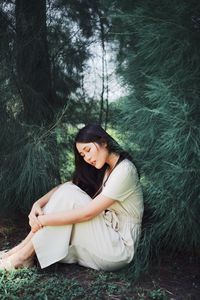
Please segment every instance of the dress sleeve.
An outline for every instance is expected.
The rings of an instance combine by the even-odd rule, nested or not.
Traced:
[[[137,184],[139,180],[138,179],[137,171],[135,167],[132,163],[123,163],[123,162],[115,168],[111,174],[102,190],[101,194],[115,200],[122,201],[126,200],[126,198],[133,194]]]

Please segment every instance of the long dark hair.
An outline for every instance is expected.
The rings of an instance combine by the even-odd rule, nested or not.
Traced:
[[[78,186],[92,197],[96,196],[96,194],[99,190],[102,184],[103,178],[108,165],[106,163],[101,169],[97,169],[93,166],[85,162],[83,158],[79,153],[76,147],[76,143],[88,143],[95,142],[100,145],[106,142],[107,146],[108,152],[111,153],[119,154],[119,158],[117,164],[126,158],[132,161],[132,158],[128,152],[124,151],[121,147],[100,125],[96,124],[89,124],[79,130],[79,131],[75,138],[74,145],[75,166],[75,170],[72,182]]]

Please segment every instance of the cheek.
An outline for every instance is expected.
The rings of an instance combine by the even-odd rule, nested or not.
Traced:
[[[105,160],[107,157],[107,151],[104,150],[106,149],[102,149],[100,152],[100,154],[101,158]]]
[[[96,149],[94,149],[92,153],[92,154],[95,158],[99,156],[99,151]]]

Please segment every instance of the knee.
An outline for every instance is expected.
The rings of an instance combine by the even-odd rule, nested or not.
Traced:
[[[72,183],[66,183],[56,191],[44,208],[44,213],[50,213],[57,212],[65,210],[71,210],[71,209],[84,206],[92,200],[89,195],[80,189],[79,187]]]

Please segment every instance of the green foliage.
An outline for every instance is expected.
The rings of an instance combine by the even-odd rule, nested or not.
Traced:
[[[44,0],[39,3],[32,1],[27,2],[23,0],[10,3],[5,2],[0,3],[0,37],[1,41],[0,46],[0,79],[1,103],[5,103],[10,109],[17,105],[15,116],[22,118],[27,117],[26,122],[39,125],[51,122],[55,115],[60,112],[67,103],[74,107],[72,110],[70,117],[76,119],[80,114],[79,109],[81,106],[81,112],[91,110],[91,102],[83,86],[85,65],[90,55],[90,50],[89,48],[94,41],[94,36],[98,39],[97,29],[99,25],[99,11],[101,7],[101,3],[97,0],[90,0],[86,3],[62,0],[45,2]],[[106,23],[106,19],[104,17],[101,22]],[[88,119],[87,113],[84,117]]]
[[[55,179],[57,174],[52,173],[52,170],[57,170],[55,165],[57,162],[55,158],[57,153],[55,153],[55,133],[52,131],[48,134],[41,128],[34,126],[26,126],[15,122],[15,124],[7,124],[6,128],[7,130],[6,135],[1,135],[2,138],[6,136],[3,141],[3,147],[1,147],[1,161],[0,178],[1,196],[0,200],[1,206],[1,214],[4,210],[20,208],[24,213],[31,208],[31,204],[41,196],[57,183]]]
[[[150,299],[157,300],[163,300],[167,299],[167,296],[164,290],[160,289],[158,289],[156,290],[150,291],[148,296],[149,296]]]
[[[125,84],[129,84],[130,94],[119,101],[117,108],[122,112],[117,115],[116,126],[123,134],[124,139],[141,170],[145,199],[145,214],[142,239],[134,263],[134,273],[147,268],[149,262],[155,255],[159,256],[162,250],[173,252],[178,251],[198,251],[200,244],[199,216],[200,208],[199,170],[200,158],[200,125],[199,87],[200,65],[199,49],[200,45],[199,34],[200,27],[198,13],[200,9],[199,1],[177,1],[171,2],[167,1],[129,1],[123,2],[115,0],[115,7],[112,11],[113,27],[112,33],[114,38],[119,41],[120,47],[118,56],[119,62],[118,71]]]
[[[0,150],[0,183],[1,195],[0,200],[1,214],[11,209],[15,211],[18,208],[27,213],[32,203],[38,198],[59,182],[70,179],[73,170],[72,161],[72,142],[73,134],[68,133],[68,124],[76,125],[93,121],[98,118],[98,104],[88,97],[83,85],[85,62],[89,56],[89,47],[92,41],[92,35],[96,35],[99,1],[89,1],[85,4],[79,2],[61,0],[47,2],[43,0],[39,2],[31,1],[27,2],[23,0],[8,3],[4,1],[0,4],[0,118],[1,131],[0,138],[1,143]],[[55,126],[58,114],[63,114],[59,124]]]
[[[139,288],[132,285],[127,279],[126,272],[119,272],[117,273],[100,271],[96,272],[91,270],[84,271],[86,276],[75,277],[70,274],[66,274],[66,275],[55,272],[37,272],[37,270],[33,268],[34,269],[27,269],[15,271],[8,273],[4,271],[0,271],[0,298],[3,300],[16,300],[20,299],[33,300],[70,300],[81,299],[88,300],[99,299],[97,300],[106,299],[132,299],[139,300],[143,299],[148,300],[154,299],[159,300],[166,300],[170,298],[166,296],[165,290],[160,289],[154,289],[150,290],[145,288]]]
[[[35,299],[40,300],[49,299],[56,299],[61,300],[66,299],[76,299],[84,295],[84,290],[79,284],[76,280],[68,280],[63,276],[59,276],[55,274],[50,276],[45,276],[41,274],[37,274],[35,270],[24,270],[22,271],[15,271],[9,274],[3,273],[1,278],[0,287],[0,295],[2,300],[6,300],[25,299],[29,300]]]
[[[60,160],[59,159],[61,181],[64,182],[70,180],[71,180],[74,169],[74,160],[73,145],[74,139],[76,132],[76,128],[63,123],[56,131],[59,150],[59,154]]]

